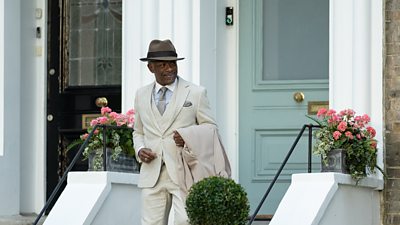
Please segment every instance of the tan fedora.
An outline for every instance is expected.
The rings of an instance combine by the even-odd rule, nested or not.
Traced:
[[[149,45],[148,53],[146,58],[142,58],[139,60],[144,61],[172,61],[181,60],[185,58],[178,58],[177,55],[176,51],[174,46],[170,40],[152,40]]]

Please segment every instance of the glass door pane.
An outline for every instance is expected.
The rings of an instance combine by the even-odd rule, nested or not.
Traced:
[[[65,9],[66,17],[64,29],[66,39],[63,51],[64,59],[64,83],[66,87],[91,86],[98,86],[121,85],[122,35],[122,0],[68,0]]]
[[[329,17],[325,15],[329,10],[329,1],[323,0],[263,0],[263,7],[263,80],[267,81],[280,80],[300,80],[323,79],[328,79],[329,57]]]

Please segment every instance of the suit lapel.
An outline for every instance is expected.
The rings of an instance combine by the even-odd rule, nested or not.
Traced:
[[[189,87],[188,83],[184,80],[182,78],[178,78],[178,83],[176,89],[173,94],[172,98],[167,107],[165,113],[164,111],[163,119],[164,123],[161,126],[162,132],[165,132],[173,123],[181,110],[188,95],[190,91],[188,87]]]

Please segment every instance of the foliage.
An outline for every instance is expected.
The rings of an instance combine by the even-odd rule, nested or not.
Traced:
[[[132,109],[125,114],[113,112],[109,107],[101,107],[101,116],[96,118],[91,121],[86,133],[80,136],[80,138],[74,141],[67,147],[67,151],[78,145],[80,145],[88,138],[89,134],[94,128],[95,125],[107,125],[120,127],[126,129],[120,129],[106,128],[105,142],[106,146],[112,149],[111,156],[115,161],[120,153],[124,153],[130,156],[134,156],[135,152],[133,146],[132,129],[127,128],[133,128],[134,118],[134,110]],[[97,170],[102,167],[103,147],[104,140],[103,137],[103,127],[98,127],[94,132],[92,137],[88,142],[88,144],[83,153],[84,158],[87,159],[90,154],[94,154],[94,169]]]
[[[241,225],[246,223],[249,212],[249,204],[247,194],[241,186],[231,179],[227,178],[214,176],[206,178],[196,183],[190,188],[186,203],[186,208],[189,219],[190,225]]]
[[[344,149],[346,153],[346,163],[349,169],[349,173],[354,180],[358,181],[367,176],[366,168],[371,173],[375,173],[375,167],[382,172],[382,169],[377,166],[377,140],[374,138],[376,134],[375,129],[368,125],[370,121],[370,117],[366,114],[357,117],[354,110],[350,109],[343,110],[338,113],[335,110],[322,108],[317,112],[317,118],[308,117],[318,123],[322,127],[315,132],[316,142],[313,148],[313,153],[321,155],[324,162],[327,164],[327,153],[334,149]]]

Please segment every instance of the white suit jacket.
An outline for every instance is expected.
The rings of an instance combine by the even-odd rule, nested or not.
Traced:
[[[150,84],[139,89],[136,94],[135,99],[135,120],[133,136],[135,150],[143,146],[150,149],[157,154],[157,158],[149,163],[142,163],[138,187],[153,187],[157,181],[161,170],[162,160],[164,160],[168,174],[173,182],[179,185],[177,163],[179,152],[183,147],[177,147],[173,139],[173,131],[183,127],[187,127],[198,124],[203,124],[207,123],[215,125],[215,121],[212,115],[205,88],[192,84],[179,77],[176,88],[174,91],[171,99],[163,115],[160,114],[153,100],[152,94],[155,83]],[[136,155],[139,161],[139,157]]]

